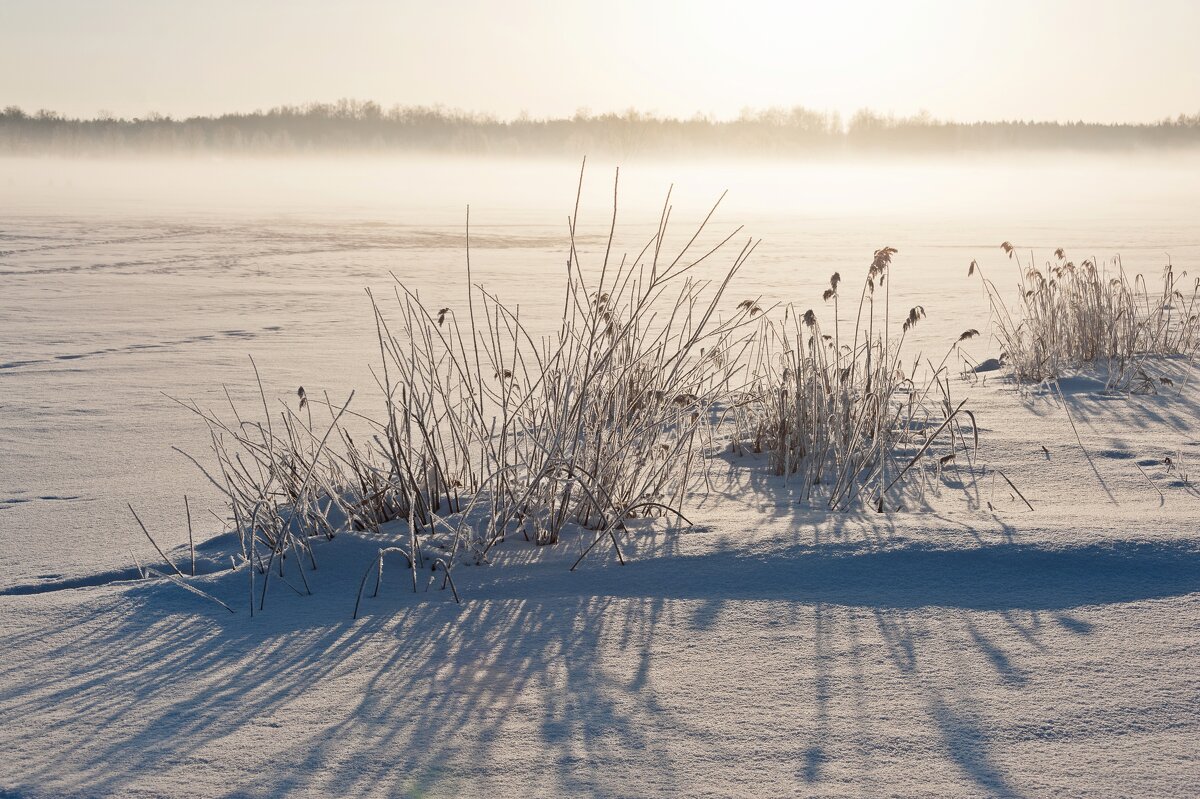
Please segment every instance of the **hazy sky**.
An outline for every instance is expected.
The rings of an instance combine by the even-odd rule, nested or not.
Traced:
[[[440,104],[497,114],[568,115],[583,107],[595,112],[633,108],[664,114],[734,116],[744,107],[801,105],[848,114],[862,107],[908,115],[924,108],[939,117],[963,120],[1017,118],[1135,121],[1200,111],[1200,0],[974,0],[763,2],[596,0],[589,2],[518,0],[391,0],[0,0],[0,104],[90,116],[103,109],[127,117],[154,111],[181,116],[350,97],[402,104]]]

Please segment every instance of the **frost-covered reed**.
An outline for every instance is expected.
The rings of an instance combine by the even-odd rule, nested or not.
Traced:
[[[923,306],[912,307],[894,332],[887,291],[894,248],[876,250],[859,295],[851,335],[843,335],[839,319],[842,278],[835,272],[823,297],[833,310],[833,323],[825,328],[812,309],[800,314],[793,305],[784,308],[781,319],[763,318],[753,353],[753,379],[734,411],[737,419],[734,450],[768,453],[773,473],[798,481],[802,501],[818,498],[831,508],[847,509],[860,502],[881,511],[903,505],[902,492],[912,485],[918,492],[930,469],[935,473],[962,454],[970,467],[978,443],[973,414],[954,398],[944,366],[904,364],[900,356],[908,332],[926,316]]]
[[[748,240],[717,282],[693,280],[690,270],[722,249],[737,231],[705,253],[691,253],[707,219],[680,252],[670,257],[663,250],[670,208],[664,207],[656,233],[635,258],[614,258],[611,231],[603,260],[588,273],[579,260],[573,220],[559,329],[555,336],[536,338],[521,319],[520,311],[483,287],[473,287],[464,307],[427,308],[418,296],[398,282],[396,294],[398,322],[393,323],[380,303],[374,304],[383,364],[380,385],[388,399],[386,421],[374,447],[384,466],[370,470],[368,496],[374,504],[370,522],[403,513],[410,504],[417,524],[427,524],[432,514],[460,511],[465,497],[486,497],[485,527],[462,543],[481,561],[495,543],[516,532],[539,544],[557,544],[567,524],[586,528],[608,538],[621,559],[617,534],[630,516],[663,514],[681,519],[683,500],[701,472],[700,447],[710,439],[714,408],[731,392],[741,354],[750,342],[749,309],[719,314],[724,292],[755,246]]]
[[[653,236],[636,256],[617,258],[612,248],[616,217],[615,190],[613,219],[602,261],[585,268],[576,246],[576,219],[572,216],[561,320],[556,335],[538,337],[521,318],[520,307],[471,282],[468,225],[467,296],[459,303],[428,305],[398,279],[388,303],[372,295],[380,361],[376,376],[385,400],[382,413],[368,414],[349,407],[353,396],[340,403],[298,392],[298,403],[271,408],[261,387],[262,417],[251,419],[230,401],[231,418],[188,404],[209,425],[216,466],[205,474],[226,495],[248,569],[253,608],[256,573],[262,576],[257,602],[261,609],[272,572],[293,588],[307,590],[303,564],[317,565],[309,539],[347,529],[378,532],[390,522],[406,522],[406,540],[379,550],[376,586],[387,554],[401,557],[414,576],[420,566],[440,566],[451,588],[453,564],[465,557],[483,563],[494,545],[515,534],[542,545],[559,543],[566,529],[576,530],[581,558],[603,541],[623,563],[619,539],[629,518],[655,516],[684,519],[684,501],[704,476],[703,451],[712,444],[714,422],[735,388],[753,338],[752,319],[758,310],[721,303],[730,282],[755,248],[752,240],[739,247],[717,281],[695,279],[693,268],[725,251],[740,228],[707,250],[695,250],[712,212],[677,253],[664,250],[670,214],[669,194]],[[356,441],[345,422],[350,417],[370,434]],[[283,562],[296,563],[292,582],[286,579]]]
[[[262,608],[273,581],[307,594],[306,569],[317,568],[312,538],[352,530],[378,535],[381,547],[362,576],[359,601],[373,573],[378,593],[386,560],[401,559],[416,590],[421,569],[457,595],[452,574],[457,562],[486,563],[494,546],[513,535],[538,545],[578,542],[578,563],[599,545],[624,563],[621,542],[630,518],[663,517],[686,522],[687,502],[704,493],[712,456],[723,447],[767,453],[774,475],[801,482],[801,496],[842,511],[861,504],[883,512],[919,502],[924,489],[961,458],[972,480],[978,440],[974,418],[953,391],[945,364],[902,363],[904,340],[926,314],[920,305],[893,320],[889,301],[893,248],[876,250],[854,307],[852,327],[842,324],[841,277],[834,273],[824,297],[834,319],[826,329],[815,312],[728,299],[730,284],[755,248],[754,240],[729,248],[740,227],[708,249],[697,248],[712,211],[677,253],[664,249],[671,212],[669,193],[653,235],[633,258],[615,256],[616,190],[604,256],[585,266],[576,245],[578,202],[571,222],[558,330],[546,336],[531,329],[518,306],[471,280],[468,218],[467,295],[430,304],[397,278],[387,298],[368,292],[377,332],[377,380],[384,404],[374,413],[351,406],[354,394],[339,402],[298,390],[296,399],[272,406],[259,379],[260,413],[249,413],[232,403],[223,413],[186,403],[209,427],[216,467],[202,469],[227,499],[242,550],[233,567],[247,569],[251,607]],[[716,280],[697,279],[694,267],[719,256],[729,259]]]
[[[1060,248],[1039,268],[1032,253],[1024,262],[1013,245],[1004,241],[1002,249],[1017,269],[1018,300],[1011,306],[977,262],[972,261],[967,274],[978,273],[989,297],[1005,362],[1019,382],[1038,382],[1063,375],[1066,370],[1094,364],[1108,367],[1108,389],[1151,391],[1160,380],[1148,376],[1144,360],[1149,356],[1194,355],[1200,342],[1200,278],[1188,282],[1186,273],[1177,274],[1169,263],[1164,269],[1160,280],[1149,282],[1140,274],[1130,278],[1117,256],[1104,268],[1091,258],[1076,264]]]

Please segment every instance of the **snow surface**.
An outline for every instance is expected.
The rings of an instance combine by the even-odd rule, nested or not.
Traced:
[[[369,411],[371,325],[361,287],[385,287],[393,269],[431,298],[462,297],[460,188],[494,168],[474,161],[447,183],[396,181],[393,192],[425,205],[330,209],[286,204],[306,183],[289,165],[281,201],[266,171],[226,190],[233,167],[201,164],[220,202],[184,207],[181,185],[147,166],[71,164],[74,170],[108,170],[92,190],[41,182],[44,166],[7,164],[0,189],[0,597],[0,797],[537,796],[1197,796],[1200,771],[1200,376],[1185,362],[1165,363],[1175,387],[1160,396],[1106,396],[1093,376],[1063,381],[1063,393],[1083,449],[1054,390],[1014,391],[995,371],[951,387],[976,412],[982,436],[974,481],[962,459],[949,465],[926,509],[829,514],[797,504],[793,489],[750,458],[716,457],[713,494],[687,509],[694,528],[647,527],[624,540],[629,566],[596,552],[572,573],[577,541],[539,550],[510,538],[492,566],[456,569],[461,606],[446,591],[412,592],[409,575],[390,563],[381,592],[351,618],[360,579],[381,541],[350,534],[317,545],[311,597],[272,582],[263,611],[249,618],[246,574],[222,569],[229,541],[200,521],[202,576],[189,581],[230,604],[234,614],[163,579],[138,580],[133,558],[165,571],[124,510],[128,499],[180,562],[183,492],[191,494],[198,519],[218,504],[171,444],[203,453],[202,429],[158,391],[216,404],[224,382],[240,402],[256,397],[245,355],[254,354],[272,394],[358,389]],[[766,166],[754,178],[768,196],[785,180],[818,198],[761,213],[751,227],[767,239],[744,276],[743,294],[813,304],[833,269],[856,281],[873,247],[899,246],[892,298],[901,309],[920,301],[930,314],[911,341],[936,359],[966,326],[986,331],[986,300],[964,271],[978,257],[994,280],[1005,266],[998,242],[1124,256],[1126,267],[1156,275],[1168,250],[1178,270],[1200,271],[1195,181],[1111,181],[1109,173],[957,167],[951,177],[871,167],[865,174],[886,193],[850,187],[825,206],[822,191],[842,180],[835,169],[815,184]],[[574,188],[571,167],[554,168],[553,203],[506,207],[525,167],[497,171],[489,203],[474,206],[476,275],[536,316],[553,312],[562,248],[561,212]],[[609,186],[597,179],[594,247],[602,247]],[[379,170],[365,163],[339,186],[343,203]],[[945,190],[921,206],[909,188],[935,178]],[[721,219],[741,222],[736,182]],[[258,209],[229,211],[241,192],[257,193]],[[139,182],[163,184],[151,212]],[[993,470],[1002,469],[1034,507],[1031,512]],[[693,184],[686,214],[704,215]],[[975,360],[997,355],[980,342]]]
[[[1198,397],[1066,395],[1103,487],[1050,395],[1023,396],[1000,383],[970,390],[981,426],[981,463],[1004,470],[1036,509],[1032,513],[1008,490],[950,468],[926,512],[826,514],[797,505],[788,486],[752,459],[721,457],[715,465],[716,492],[694,509],[695,528],[654,527],[630,535],[627,567],[600,555],[570,573],[576,542],[541,549],[510,539],[495,565],[455,570],[462,606],[438,589],[413,594],[407,572],[393,564],[359,620],[351,619],[358,583],[380,541],[349,535],[318,545],[312,597],[275,583],[262,613],[248,617],[245,572],[213,572],[194,581],[237,609],[232,614],[165,581],[130,581],[1,597],[0,785],[9,795],[404,796],[1193,796],[1200,777],[1200,533],[1200,496],[1162,458],[1193,459],[1200,442],[1189,439]]]

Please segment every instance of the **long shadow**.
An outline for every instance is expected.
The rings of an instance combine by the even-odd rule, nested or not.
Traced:
[[[1170,384],[1156,383],[1151,393],[1136,393],[1129,391],[1109,393],[1104,392],[1106,373],[1103,365],[1060,380],[1056,388],[1037,387],[1024,397],[1024,406],[1039,416],[1062,415],[1061,401],[1065,399],[1076,422],[1102,433],[1114,430],[1144,431],[1162,428],[1186,431],[1191,428],[1200,411],[1200,395],[1189,389],[1194,380],[1196,368],[1187,359],[1159,357],[1146,360],[1147,369],[1155,376],[1169,376]]]
[[[923,628],[932,606],[966,618],[964,646],[991,666],[1003,687],[1021,691],[1028,672],[968,615],[977,612],[1060,614],[1064,630],[1086,636],[1091,626],[1064,613],[1076,607],[1153,599],[1200,591],[1200,550],[1168,544],[1130,544],[1053,549],[1004,544],[959,550],[828,545],[795,547],[757,558],[722,549],[708,555],[639,559],[624,567],[594,563],[577,572],[525,559],[463,577],[467,603],[458,607],[439,594],[406,595],[395,587],[370,604],[366,619],[349,620],[352,597],[280,597],[256,619],[198,614],[193,598],[168,585],[109,587],[84,621],[62,614],[43,624],[0,632],[0,650],[13,652],[49,640],[36,663],[21,658],[0,662],[0,750],[14,754],[4,770],[21,774],[18,789],[119,796],[143,776],[168,766],[200,769],[234,749],[249,751],[265,767],[258,782],[228,787],[228,796],[276,796],[291,792],[401,795],[487,793],[506,770],[535,760],[543,766],[529,794],[620,795],[630,792],[618,767],[633,755],[664,796],[695,787],[672,743],[682,735],[699,750],[721,746],[723,738],[660,697],[671,664],[653,665],[661,629],[708,631],[728,601],[764,602],[793,615],[787,625],[814,623],[815,711],[812,737],[799,743],[793,771],[798,786],[820,786],[839,754],[828,746],[845,721],[833,700],[833,671],[846,659],[863,702],[872,696],[857,646],[838,652],[839,618],[852,611],[875,617],[892,662],[944,740],[946,754],[984,793],[1016,797],[1010,779],[995,762],[978,708],[987,700],[940,685],[937,668],[922,663],[921,645],[939,628]]]
[[[600,768],[632,751],[670,787],[670,754],[653,731],[672,722],[656,704],[643,665],[621,678],[599,667],[602,651],[630,650],[645,662],[665,605],[662,599],[616,604],[614,599],[581,597],[566,601],[469,602],[464,608],[445,601],[411,603],[407,612],[351,621],[347,613],[331,613],[323,598],[277,601],[289,611],[253,620],[179,616],[172,595],[152,588],[124,591],[120,598],[104,604],[88,624],[64,623],[0,636],[0,647],[8,652],[49,637],[56,642],[35,665],[0,664],[0,749],[20,754],[27,762],[9,762],[23,781],[18,790],[119,796],[134,779],[190,757],[199,765],[238,740],[272,765],[255,785],[238,785],[229,796],[276,796],[298,790],[360,795],[382,789],[389,795],[453,794],[473,783],[469,763],[484,771],[509,758],[536,758],[546,766],[547,791],[610,796],[620,792],[619,776]],[[29,720],[40,720],[49,742],[71,741],[66,751],[29,747]],[[528,751],[512,751],[503,732],[515,726],[527,737]],[[305,706],[309,692],[337,699],[335,706]],[[354,675],[354,692],[321,691]],[[276,731],[282,725],[305,734],[282,741]],[[356,752],[371,754],[359,763],[348,762]],[[529,704],[530,694],[547,698],[543,704]]]
[[[614,575],[610,566],[581,573],[550,572],[534,567],[513,569],[475,587],[476,597],[492,599],[516,599],[535,593],[540,596],[598,596],[632,598],[776,600],[882,608],[948,607],[989,611],[1024,610],[1063,610],[1081,606],[1121,603],[1176,596],[1200,591],[1200,548],[1184,543],[1117,543],[1058,548],[1013,544],[948,549],[925,547],[870,549],[854,544],[788,548],[759,558],[725,552],[672,558],[669,569],[654,560],[633,561]]]

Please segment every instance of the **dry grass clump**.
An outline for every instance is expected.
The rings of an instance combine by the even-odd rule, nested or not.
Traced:
[[[638,515],[682,516],[682,503],[699,472],[700,445],[711,438],[712,408],[730,392],[740,355],[751,338],[746,323],[758,309],[743,307],[724,320],[717,313],[721,297],[755,246],[748,241],[718,283],[693,280],[689,273],[733,238],[696,257],[689,254],[705,224],[673,258],[661,251],[671,210],[665,206],[656,233],[635,258],[612,259],[612,230],[600,268],[589,278],[580,264],[573,221],[562,314],[557,336],[536,338],[521,320],[519,307],[507,305],[483,287],[474,287],[464,308],[447,306],[431,312],[416,295],[397,282],[398,325],[390,323],[379,303],[374,304],[384,366],[381,377],[388,415],[375,451],[384,457],[385,469],[373,472],[371,496],[382,498],[377,517],[387,515],[399,492],[416,504],[415,517],[422,525],[443,507],[457,513],[465,496],[486,498],[485,526],[463,543],[481,561],[493,545],[516,530],[538,544],[556,544],[571,523],[607,536],[621,559],[617,536],[627,518]]]
[[[284,562],[296,563],[294,579],[307,586],[302,563],[317,566],[309,539],[351,529],[391,534],[382,525],[406,522],[405,541],[381,549],[362,582],[375,570],[377,592],[385,555],[401,556],[416,588],[418,568],[440,569],[453,591],[453,564],[465,557],[483,563],[493,545],[516,533],[538,544],[558,544],[568,527],[579,531],[580,558],[606,539],[623,563],[619,540],[627,519],[648,515],[682,519],[684,498],[703,476],[702,447],[710,442],[719,407],[730,394],[753,337],[750,320],[762,310],[751,302],[724,318],[717,312],[729,283],[755,248],[751,240],[740,249],[719,281],[695,280],[691,270],[723,249],[740,228],[706,252],[692,252],[712,212],[676,255],[663,251],[670,215],[669,194],[655,233],[636,257],[616,259],[611,249],[616,218],[615,187],[613,217],[603,260],[587,272],[580,261],[572,216],[561,320],[556,335],[539,337],[523,323],[519,306],[507,304],[483,286],[471,285],[463,303],[426,304],[397,278],[392,309],[372,295],[381,364],[376,375],[386,403],[377,419],[349,410],[351,398],[340,404],[298,392],[298,404],[271,408],[261,387],[262,418],[250,421],[230,400],[231,419],[189,403],[209,426],[217,467],[204,473],[226,496],[248,568],[253,611],[256,574],[263,576],[257,602],[261,609],[274,565],[278,579],[301,591],[285,577]],[[350,417],[370,435],[355,441],[344,422]]]
[[[260,378],[258,384],[263,413],[260,419],[248,419],[225,391],[231,414],[230,419],[192,403],[179,402],[199,416],[208,426],[216,468],[206,468],[191,455],[184,453],[226,498],[240,545],[240,561],[235,558],[233,569],[248,567],[251,616],[256,603],[262,609],[274,569],[278,580],[302,595],[310,593],[304,567],[306,558],[312,570],[318,565],[309,538],[319,535],[331,538],[357,515],[355,493],[346,490],[346,469],[352,462],[329,443],[347,435],[341,423],[355,395],[353,391],[340,407],[325,399],[329,422],[314,420],[310,400],[300,388],[298,409],[281,402],[276,414],[272,413]],[[292,581],[287,578],[285,562],[294,563]],[[256,588],[256,575],[261,576],[261,587]]]
[[[782,320],[763,319],[752,353],[752,383],[738,406],[734,449],[768,453],[774,474],[799,478],[801,499],[808,501],[818,492],[830,508],[845,509],[864,499],[878,511],[900,504],[897,494],[910,487],[919,492],[930,470],[935,474],[961,454],[970,466],[978,443],[973,415],[953,399],[944,366],[920,368],[916,360],[907,369],[901,361],[901,350],[908,332],[926,316],[922,305],[909,309],[895,338],[892,334],[887,282],[895,249],[885,247],[875,252],[860,294],[852,335],[844,338],[839,323],[841,276],[835,272],[823,297],[834,308],[833,324],[826,330],[812,309],[800,315],[793,306],[785,307]]]
[[[1177,275],[1170,263],[1164,268],[1161,280],[1151,286],[1141,274],[1130,279],[1117,256],[1105,270],[1092,258],[1077,264],[1067,258],[1061,247],[1040,268],[1034,265],[1033,253],[1024,263],[1011,243],[1005,241],[1001,247],[1017,268],[1019,297],[1012,311],[993,282],[985,276],[977,262],[972,261],[967,274],[978,273],[991,302],[1005,361],[1019,382],[1036,382],[1061,376],[1067,370],[1097,363],[1108,366],[1108,390],[1153,390],[1156,381],[1147,375],[1144,362],[1148,356],[1192,355],[1200,342],[1200,278],[1185,286],[1186,273]]]

